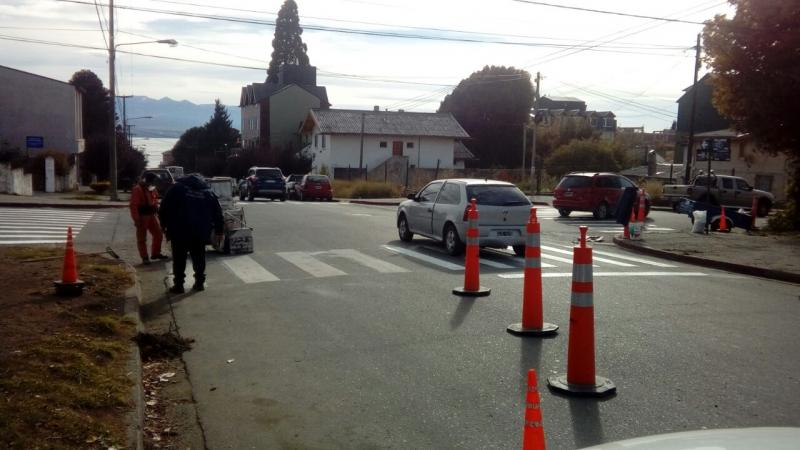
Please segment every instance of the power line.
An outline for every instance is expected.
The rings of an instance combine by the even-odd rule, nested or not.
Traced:
[[[409,34],[325,26],[317,25],[303,25],[304,29],[317,31],[383,37],[425,40],[506,45],[531,47],[574,48],[586,47],[587,49],[597,49],[595,51],[606,51],[616,53],[628,53],[637,54],[637,52],[622,51],[626,49],[646,49],[641,47],[613,47],[621,50],[598,49],[599,45],[587,46],[579,44],[563,44],[532,42],[489,40],[463,37],[430,36],[415,34]],[[231,22],[270,26],[275,27],[275,21],[195,13],[179,11],[117,5],[115,9],[123,9],[161,14]],[[684,47],[654,47],[648,49],[653,51],[676,50],[682,50]],[[89,5],[94,4],[81,0],[55,0],[61,2]]]
[[[601,10],[579,7],[555,4],[528,0],[511,0],[516,2],[557,8],[604,14],[645,19],[656,20],[668,22],[685,23],[690,24],[703,25],[703,22],[690,21],[678,19],[674,19],[662,17],[649,16],[627,13],[613,11]]]
[[[106,38],[105,33],[103,26],[103,19],[101,18],[101,14],[96,0],[94,0],[95,11],[96,11],[101,33],[106,47],[108,47],[108,42]]]

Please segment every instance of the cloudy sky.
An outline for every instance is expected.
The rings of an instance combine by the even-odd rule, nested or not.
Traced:
[[[326,86],[333,108],[371,109],[374,104],[392,110],[435,111],[443,97],[462,79],[486,65],[512,66],[542,75],[541,95],[575,96],[587,102],[589,109],[614,111],[621,126],[645,126],[648,131],[669,127],[677,112],[675,101],[692,81],[695,40],[704,20],[733,11],[725,0],[674,0],[667,2],[632,0],[608,0],[604,2],[501,0],[296,0],[311,63],[318,68],[318,84]],[[179,41],[178,47],[151,43],[118,46],[117,64],[118,93],[208,103],[219,97],[229,107],[238,107],[241,86],[266,79],[275,19],[283,0],[229,0],[221,3],[208,0],[115,0],[115,37],[117,45],[170,38]],[[1,0],[0,5],[0,64],[65,81],[77,70],[92,69],[108,86],[108,0]],[[647,17],[637,17],[561,8],[552,5],[588,8]]]

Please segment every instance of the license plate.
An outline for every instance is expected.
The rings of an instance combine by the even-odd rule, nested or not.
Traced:
[[[569,191],[568,191],[564,193],[564,196],[567,197],[571,197],[575,194],[573,192]]]
[[[321,186],[315,186],[315,189],[320,190],[321,188]]]
[[[497,236],[508,237],[513,236],[513,231],[506,230],[496,231]]]

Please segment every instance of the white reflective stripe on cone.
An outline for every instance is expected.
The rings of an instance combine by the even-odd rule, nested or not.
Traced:
[[[541,268],[541,262],[540,258],[526,258],[525,263],[525,268]]]
[[[592,282],[593,269],[591,264],[573,264],[573,282]]]
[[[529,247],[540,247],[540,234],[538,233],[528,233],[526,237],[526,245]]]
[[[571,297],[571,305],[581,307],[593,307],[593,293],[582,293],[572,292]]]

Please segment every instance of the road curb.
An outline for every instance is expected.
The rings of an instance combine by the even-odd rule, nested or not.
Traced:
[[[144,395],[142,381],[142,363],[139,348],[135,342],[131,341],[130,346],[130,356],[127,366],[133,382],[132,393],[135,408],[127,414],[128,426],[128,442],[130,447],[139,450],[143,450],[144,446],[143,434],[144,414]],[[143,332],[144,328],[140,314],[140,308],[142,296],[141,284],[135,268],[125,261],[126,270],[134,281],[134,285],[125,292],[124,316],[136,322],[136,332]]]
[[[67,203],[63,204],[55,203],[25,202],[0,202],[0,207],[38,208],[57,208],[80,209],[95,209],[118,208],[123,208],[128,207],[128,203],[120,203],[119,205],[99,204],[83,204]]]
[[[800,284],[800,274],[756,267],[710,259],[687,255],[682,255],[646,246],[646,245],[633,243],[627,240],[615,236],[612,241],[620,247],[637,252],[675,261],[687,263],[722,270],[781,281]]]

